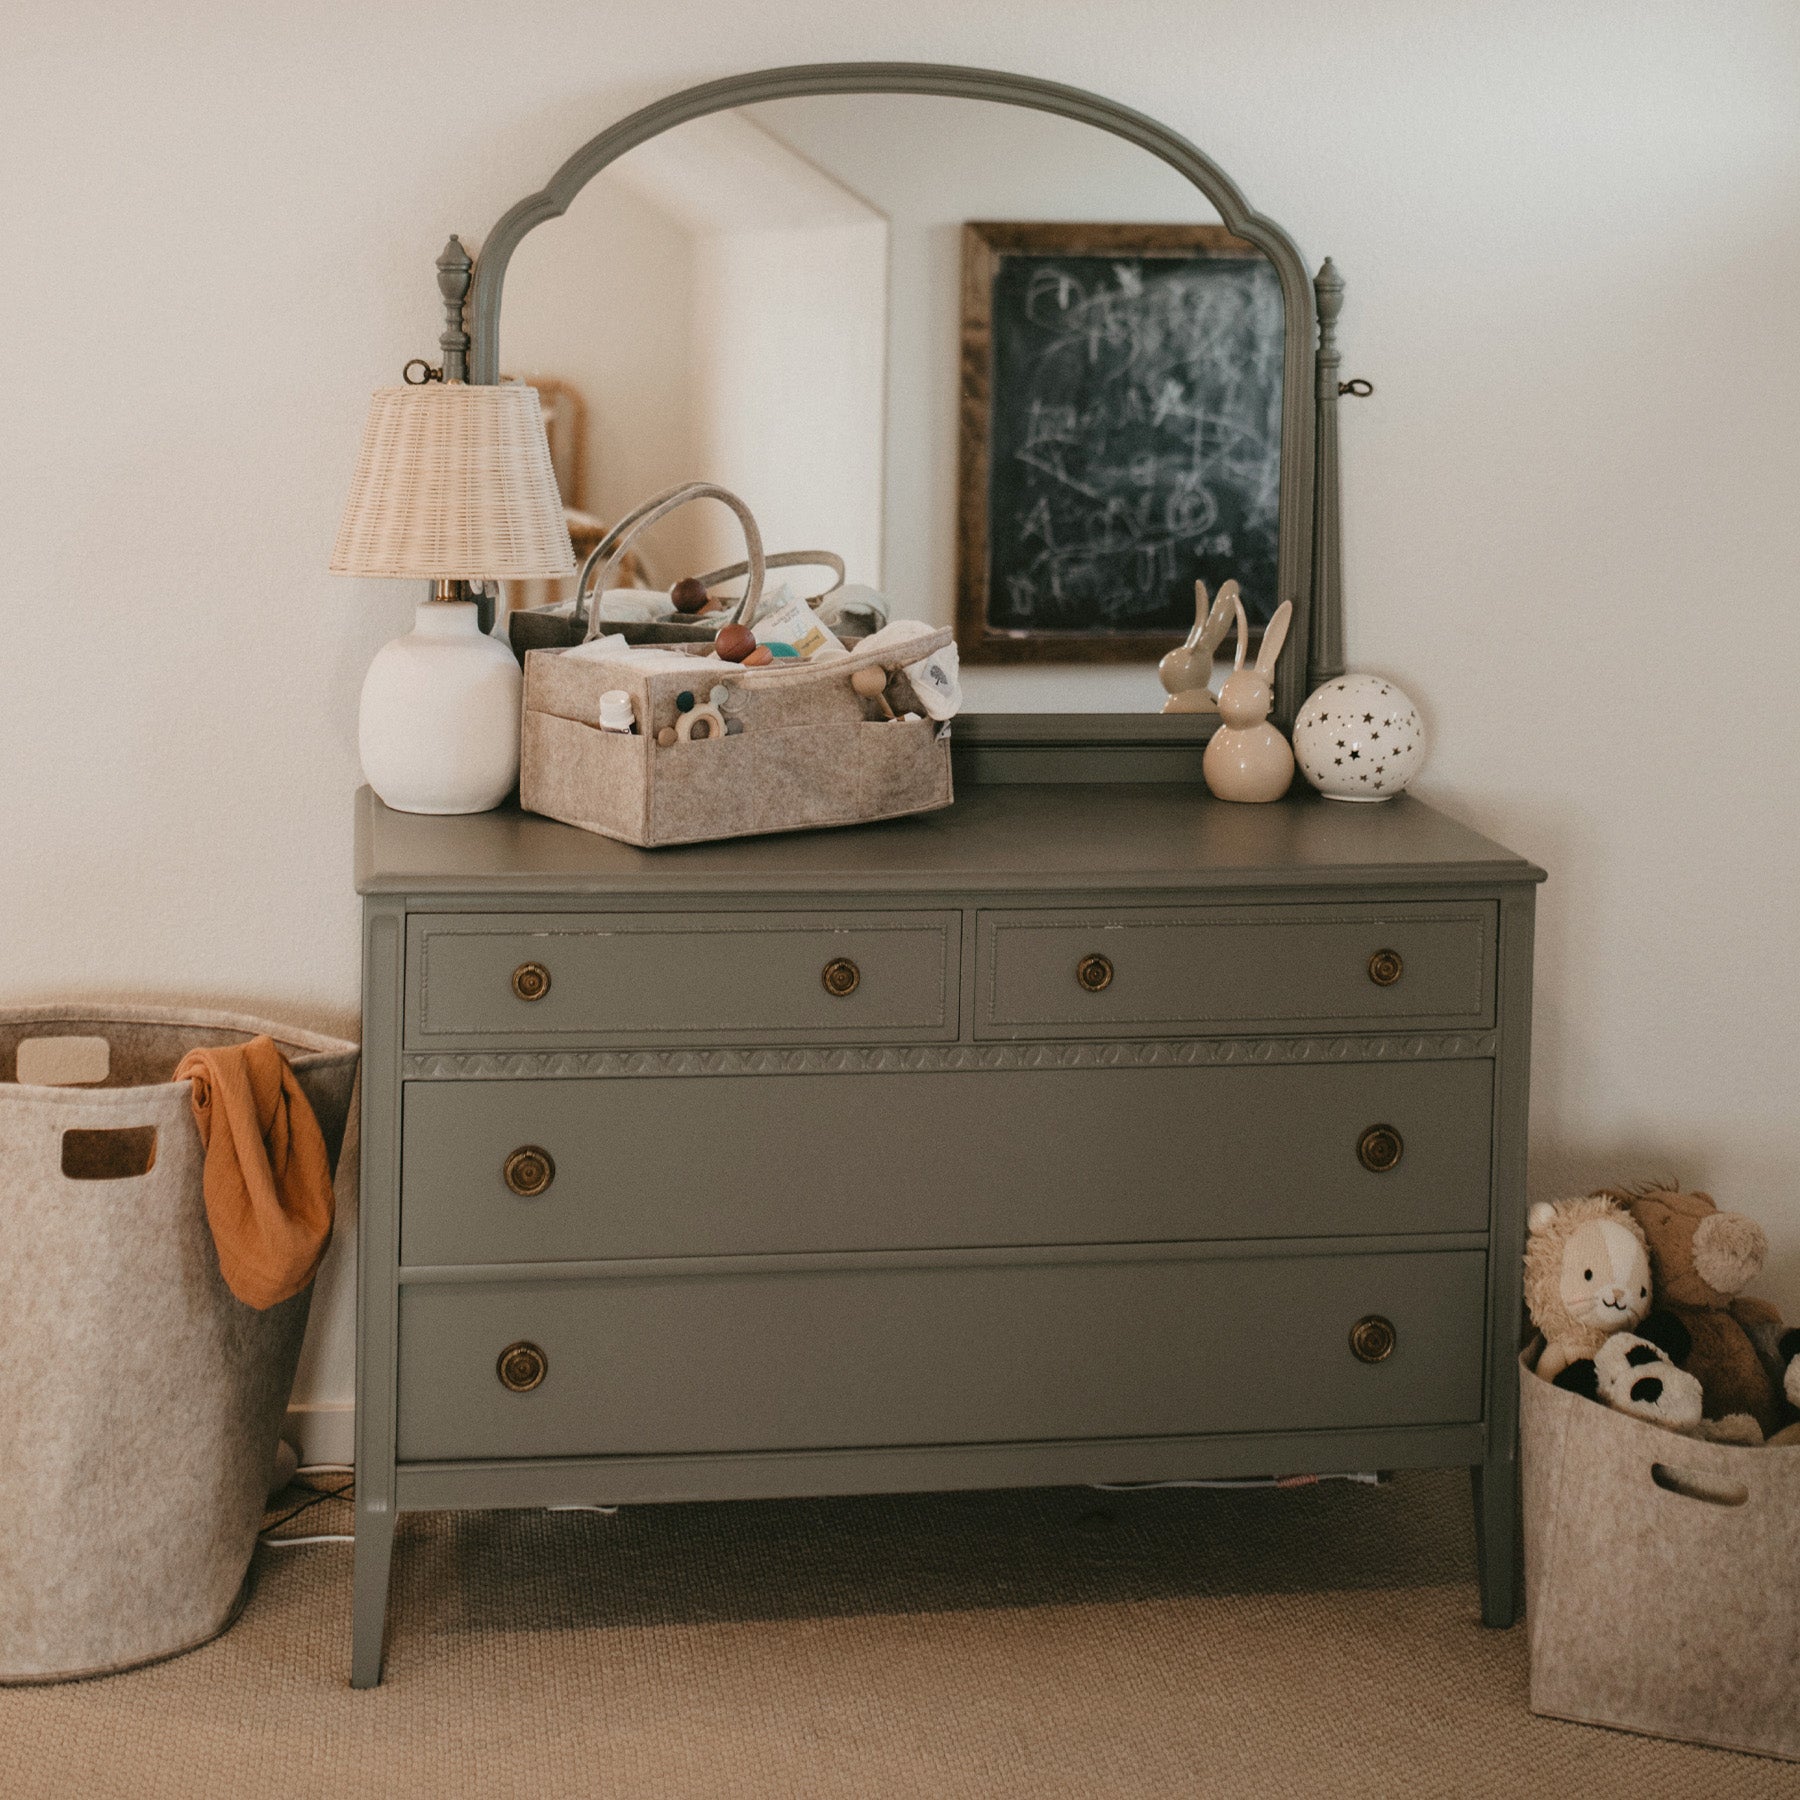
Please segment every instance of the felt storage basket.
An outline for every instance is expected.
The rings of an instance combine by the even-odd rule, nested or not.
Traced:
[[[1617,1412],[1538,1378],[1535,1344],[1520,1358],[1522,1458],[1531,1710],[1546,1715],[1800,1761],[1800,1446],[1749,1447],[1701,1442]]]
[[[189,1049],[242,1043],[265,1031],[282,1048],[318,1118],[335,1169],[347,1133],[359,1052],[354,1044],[228,1013],[119,1006],[59,1006],[0,1012],[0,1421],[0,1683],[73,1678],[118,1670],[197,1646],[227,1627],[241,1605],[307,1315],[311,1288],[264,1312],[239,1302],[223,1281],[203,1202],[201,1145],[191,1110],[191,1082],[169,1079]],[[41,1067],[61,1055],[74,1061],[61,1071]]]

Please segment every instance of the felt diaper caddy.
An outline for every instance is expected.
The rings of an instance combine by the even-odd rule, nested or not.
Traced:
[[[601,637],[600,608],[591,604],[585,641],[567,650],[525,650],[520,797],[523,808],[643,848],[894,818],[948,806],[953,800],[948,723],[922,712],[909,670],[951,646],[951,631],[918,626],[909,634],[892,626],[862,647],[855,640],[818,651],[806,635],[760,667],[720,655],[735,628],[740,652],[757,626],[765,562],[754,521],[743,503],[719,488],[696,483],[657,498],[616,526],[594,553],[602,562],[595,593],[635,532],[693,498],[723,499],[743,524],[748,552],[746,593],[716,634],[694,642],[632,643]],[[609,730],[602,722],[603,695],[625,723]]]

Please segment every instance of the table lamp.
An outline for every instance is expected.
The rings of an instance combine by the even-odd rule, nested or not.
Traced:
[[[360,697],[359,746],[364,777],[388,807],[413,813],[453,814],[485,811],[504,801],[518,777],[521,687],[519,666],[507,645],[480,632],[476,604],[455,598],[457,582],[571,576],[576,568],[536,391],[525,384],[475,385],[435,382],[376,390],[330,568],[339,575],[432,580],[435,597],[418,605],[412,632],[384,646],[370,666]]]

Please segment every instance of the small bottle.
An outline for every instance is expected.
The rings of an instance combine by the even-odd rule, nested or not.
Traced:
[[[628,734],[635,730],[635,717],[630,694],[623,690],[610,690],[600,695],[599,708],[599,726],[604,730]]]

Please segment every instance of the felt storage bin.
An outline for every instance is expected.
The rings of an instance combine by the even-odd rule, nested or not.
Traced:
[[[287,1057],[318,1119],[335,1169],[348,1130],[359,1050],[351,1043],[228,1013],[122,1006],[66,1006],[0,1011],[0,1429],[0,1683],[65,1679],[114,1671],[196,1647],[227,1627],[241,1605],[307,1315],[311,1288],[264,1312],[239,1302],[222,1279],[202,1195],[203,1152],[191,1110],[191,1082],[169,1079],[185,1052],[271,1035]]]
[[[1535,1344],[1520,1358],[1522,1459],[1531,1710],[1546,1715],[1800,1761],[1800,1446],[1749,1447],[1701,1442],[1619,1413],[1537,1378]]]

